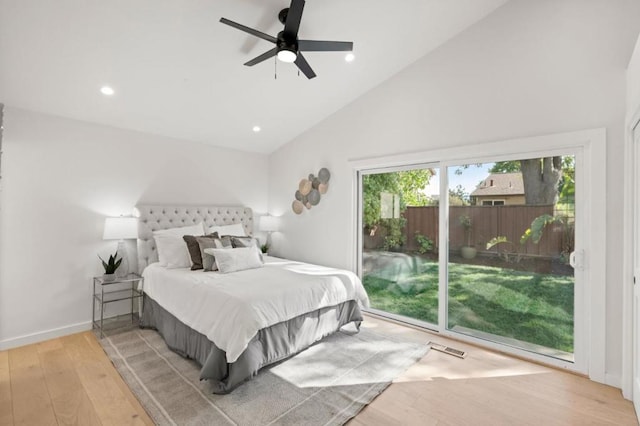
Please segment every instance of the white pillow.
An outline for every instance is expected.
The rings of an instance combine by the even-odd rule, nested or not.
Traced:
[[[175,268],[186,268],[191,267],[191,258],[186,244],[182,237],[183,236],[165,235],[155,235],[154,237],[156,244],[158,255],[160,265],[170,269]]]
[[[256,246],[251,247],[228,249],[205,249],[205,253],[213,254],[218,268],[221,273],[227,273],[262,267],[263,263],[260,257],[260,253]]]
[[[203,221],[199,223],[194,225],[187,226],[171,228],[167,229],[159,230],[153,232],[153,236],[160,235],[170,235],[182,237],[184,235],[202,236],[206,234],[204,232],[205,230]]]
[[[244,227],[240,222],[236,224],[219,226],[212,226],[207,229],[209,234],[217,232],[219,236],[229,235],[230,236],[246,236],[246,233]]]
[[[186,244],[182,237],[185,235],[204,236],[204,224],[201,222],[197,224],[183,227],[179,227],[154,231],[153,234],[156,244],[160,266],[171,268],[182,268],[191,267],[191,258]]]

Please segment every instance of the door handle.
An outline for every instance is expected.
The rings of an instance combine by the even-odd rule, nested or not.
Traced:
[[[574,251],[570,253],[569,258],[569,263],[574,269],[578,269],[583,270],[584,268],[584,253],[583,249],[578,251]]]

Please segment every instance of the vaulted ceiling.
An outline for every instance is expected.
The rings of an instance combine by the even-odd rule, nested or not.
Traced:
[[[270,152],[289,141],[494,11],[508,0],[405,0],[398,2],[371,0],[308,0],[305,7],[299,37],[309,39],[354,41],[355,61],[346,63],[344,53],[305,53],[306,58],[319,76],[311,81],[299,74],[294,65],[268,60],[253,67],[244,67],[243,63],[271,48],[272,44],[217,22],[224,17],[275,36],[283,28],[276,15],[290,3],[286,0],[192,0],[188,1],[154,0],[0,0],[0,101],[6,105],[81,120],[248,151]],[[112,96],[103,96],[99,90],[106,84],[116,91]],[[253,133],[253,126],[261,126],[261,132]]]

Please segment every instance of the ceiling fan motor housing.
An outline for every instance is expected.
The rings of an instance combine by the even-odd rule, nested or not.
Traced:
[[[287,39],[283,31],[278,33],[277,40],[278,51],[283,50],[288,50],[297,53],[298,51],[298,46],[297,39]]]

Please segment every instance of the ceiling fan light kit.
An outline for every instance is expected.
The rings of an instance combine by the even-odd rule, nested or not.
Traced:
[[[310,79],[316,77],[315,73],[302,54],[303,51],[353,51],[353,42],[309,40],[299,40],[298,36],[305,0],[292,0],[289,8],[282,9],[278,15],[279,21],[284,25],[284,29],[275,37],[221,17],[220,22],[277,45],[274,48],[245,63],[244,66],[253,66],[265,60],[275,56],[282,62],[294,63],[305,76]]]
[[[286,49],[288,48],[284,48],[280,50],[279,50],[277,54],[277,58],[281,61],[287,63],[294,63],[297,58],[297,54],[294,50]]]

